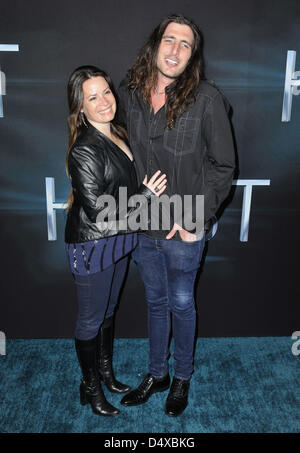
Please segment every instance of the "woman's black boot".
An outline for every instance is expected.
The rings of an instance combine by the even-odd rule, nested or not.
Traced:
[[[75,337],[75,346],[83,377],[80,386],[80,403],[83,405],[90,404],[94,413],[98,415],[109,416],[116,416],[120,411],[111,405],[106,399],[102,389],[99,375],[96,363],[96,350],[97,342],[96,337],[90,340],[80,340]]]
[[[105,319],[99,330],[97,338],[97,361],[100,378],[105,384],[110,392],[115,393],[124,393],[130,390],[129,386],[121,383],[115,379],[114,373],[112,365],[113,348],[114,330],[114,321],[113,316],[109,318]]]

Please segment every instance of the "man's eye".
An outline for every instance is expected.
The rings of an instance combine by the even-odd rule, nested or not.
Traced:
[[[110,94],[111,92],[112,91],[108,90],[104,93],[106,94]]]

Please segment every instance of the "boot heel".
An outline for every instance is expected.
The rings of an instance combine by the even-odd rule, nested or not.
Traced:
[[[80,387],[80,404],[84,406],[84,405],[88,404],[88,402],[86,398],[86,393],[84,388],[82,387]]]

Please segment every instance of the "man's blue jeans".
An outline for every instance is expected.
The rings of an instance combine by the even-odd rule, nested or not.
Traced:
[[[168,372],[169,340],[171,324],[171,313],[174,342],[174,373],[177,378],[184,379],[190,379],[193,369],[193,357],[196,322],[196,316],[194,296],[194,285],[197,272],[200,264],[205,241],[205,236],[200,241],[190,242],[175,240],[163,240],[150,238],[143,234],[139,234],[138,244],[132,255],[138,266],[144,284],[148,309],[148,331],[150,346],[150,361],[149,372],[156,377],[164,377]]]

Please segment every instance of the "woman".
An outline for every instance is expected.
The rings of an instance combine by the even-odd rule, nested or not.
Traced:
[[[112,368],[113,317],[120,289],[123,282],[128,262],[128,253],[135,247],[137,240],[137,233],[119,232],[117,225],[98,223],[96,218],[103,211],[98,199],[101,195],[112,195],[118,204],[119,187],[127,187],[128,198],[135,193],[144,195],[146,202],[150,202],[151,196],[159,196],[166,188],[166,178],[157,171],[148,182],[146,177],[138,189],[132,154],[128,148],[126,131],[119,123],[116,116],[116,99],[111,79],[105,72],[94,66],[82,66],[72,73],[68,85],[69,117],[69,145],[66,158],[66,171],[71,180],[72,187],[68,200],[68,213],[65,234],[70,265],[77,289],[78,303],[78,312],[75,333],[75,346],[83,377],[80,386],[80,400],[82,405],[90,403],[93,412],[99,415],[113,416],[119,413],[105,398],[100,381],[101,379],[112,393],[124,393],[131,388],[117,381]],[[127,218],[135,212],[134,207],[125,213]],[[116,214],[120,215],[117,209]]]

